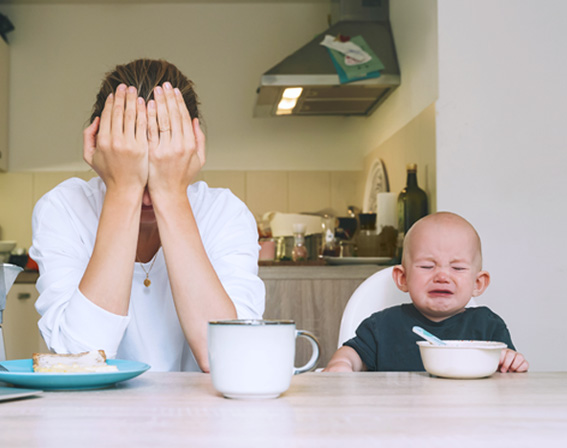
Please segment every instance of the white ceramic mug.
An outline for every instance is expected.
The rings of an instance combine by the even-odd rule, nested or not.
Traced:
[[[288,389],[293,375],[303,373],[314,369],[319,358],[320,349],[317,339],[309,332],[296,329],[295,322],[288,320],[226,320],[209,322],[208,329],[208,351],[211,376],[214,388],[228,398],[275,398]],[[296,337],[305,337],[311,344],[313,352],[308,363],[299,368],[294,367],[296,341]]]

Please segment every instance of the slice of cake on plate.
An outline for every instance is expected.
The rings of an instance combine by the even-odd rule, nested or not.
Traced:
[[[34,372],[43,373],[93,373],[118,371],[117,366],[107,364],[104,350],[95,350],[76,354],[52,354],[34,353],[32,357],[33,359],[33,368]]]

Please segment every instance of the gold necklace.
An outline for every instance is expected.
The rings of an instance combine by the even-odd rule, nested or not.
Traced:
[[[155,255],[151,264],[147,272],[144,267],[142,262],[138,260],[140,259],[136,253],[136,261],[138,261],[139,262],[142,269],[146,275],[146,277],[143,283],[145,287],[149,287],[151,285],[151,281],[149,278],[149,274],[151,271],[156,260],[157,256],[157,254]]]

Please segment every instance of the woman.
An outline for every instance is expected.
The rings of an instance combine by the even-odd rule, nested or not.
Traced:
[[[258,243],[254,218],[244,204],[226,189],[211,189],[203,182],[191,183],[205,162],[205,138],[200,126],[198,103],[192,84],[175,66],[165,61],[137,60],[112,70],[103,81],[89,125],[84,132],[84,159],[99,176],[88,182],[70,178],[45,195],[36,205],[33,216],[33,245],[29,254],[39,264],[40,276],[37,285],[40,295],[35,307],[42,316],[39,323],[40,330],[50,349],[59,353],[73,353],[103,348],[110,357],[148,362],[154,370],[208,370],[207,343],[207,322],[211,320],[261,317],[264,309],[264,285],[257,275]]]

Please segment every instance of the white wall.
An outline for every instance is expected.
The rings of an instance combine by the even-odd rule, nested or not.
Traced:
[[[402,85],[371,117],[289,117],[253,119],[252,112],[257,85],[261,74],[326,28],[329,3],[319,0],[290,3],[227,3],[87,5],[0,5],[0,10],[10,18],[16,29],[9,34],[11,59],[10,131],[11,171],[32,170],[73,170],[85,168],[81,156],[82,138],[81,133],[104,73],[115,65],[139,57],[166,58],[177,64],[194,81],[202,102],[208,133],[208,159],[206,169],[361,170],[365,156],[428,107],[437,98],[436,0],[396,0],[391,2],[392,25],[402,73]]]
[[[311,1],[292,3],[227,3],[87,5],[1,5],[0,10],[15,24],[15,31],[9,34],[11,55],[10,170],[72,170],[84,167],[81,156],[82,130],[104,73],[115,65],[140,57],[165,58],[175,63],[193,80],[202,101],[208,136],[208,157],[206,169],[361,170],[365,149],[359,129],[367,123],[363,117],[285,117],[277,119],[252,119],[252,112],[260,75],[327,27],[328,3]]]
[[[492,274],[492,283],[482,299],[507,321],[516,345],[527,356],[534,370],[567,370],[565,319],[567,312],[567,295],[564,284],[567,269],[565,224],[567,220],[567,183],[565,179],[567,130],[565,124],[567,105],[565,42],[567,25],[567,2],[560,0],[439,0],[439,100],[437,104],[437,173],[438,209],[460,212],[477,227],[483,241],[485,266]]]
[[[394,91],[384,104],[368,117],[364,128],[366,152],[374,150],[428,107],[435,102],[438,96],[437,39],[437,0],[390,0],[390,17],[401,73],[401,86]]]

